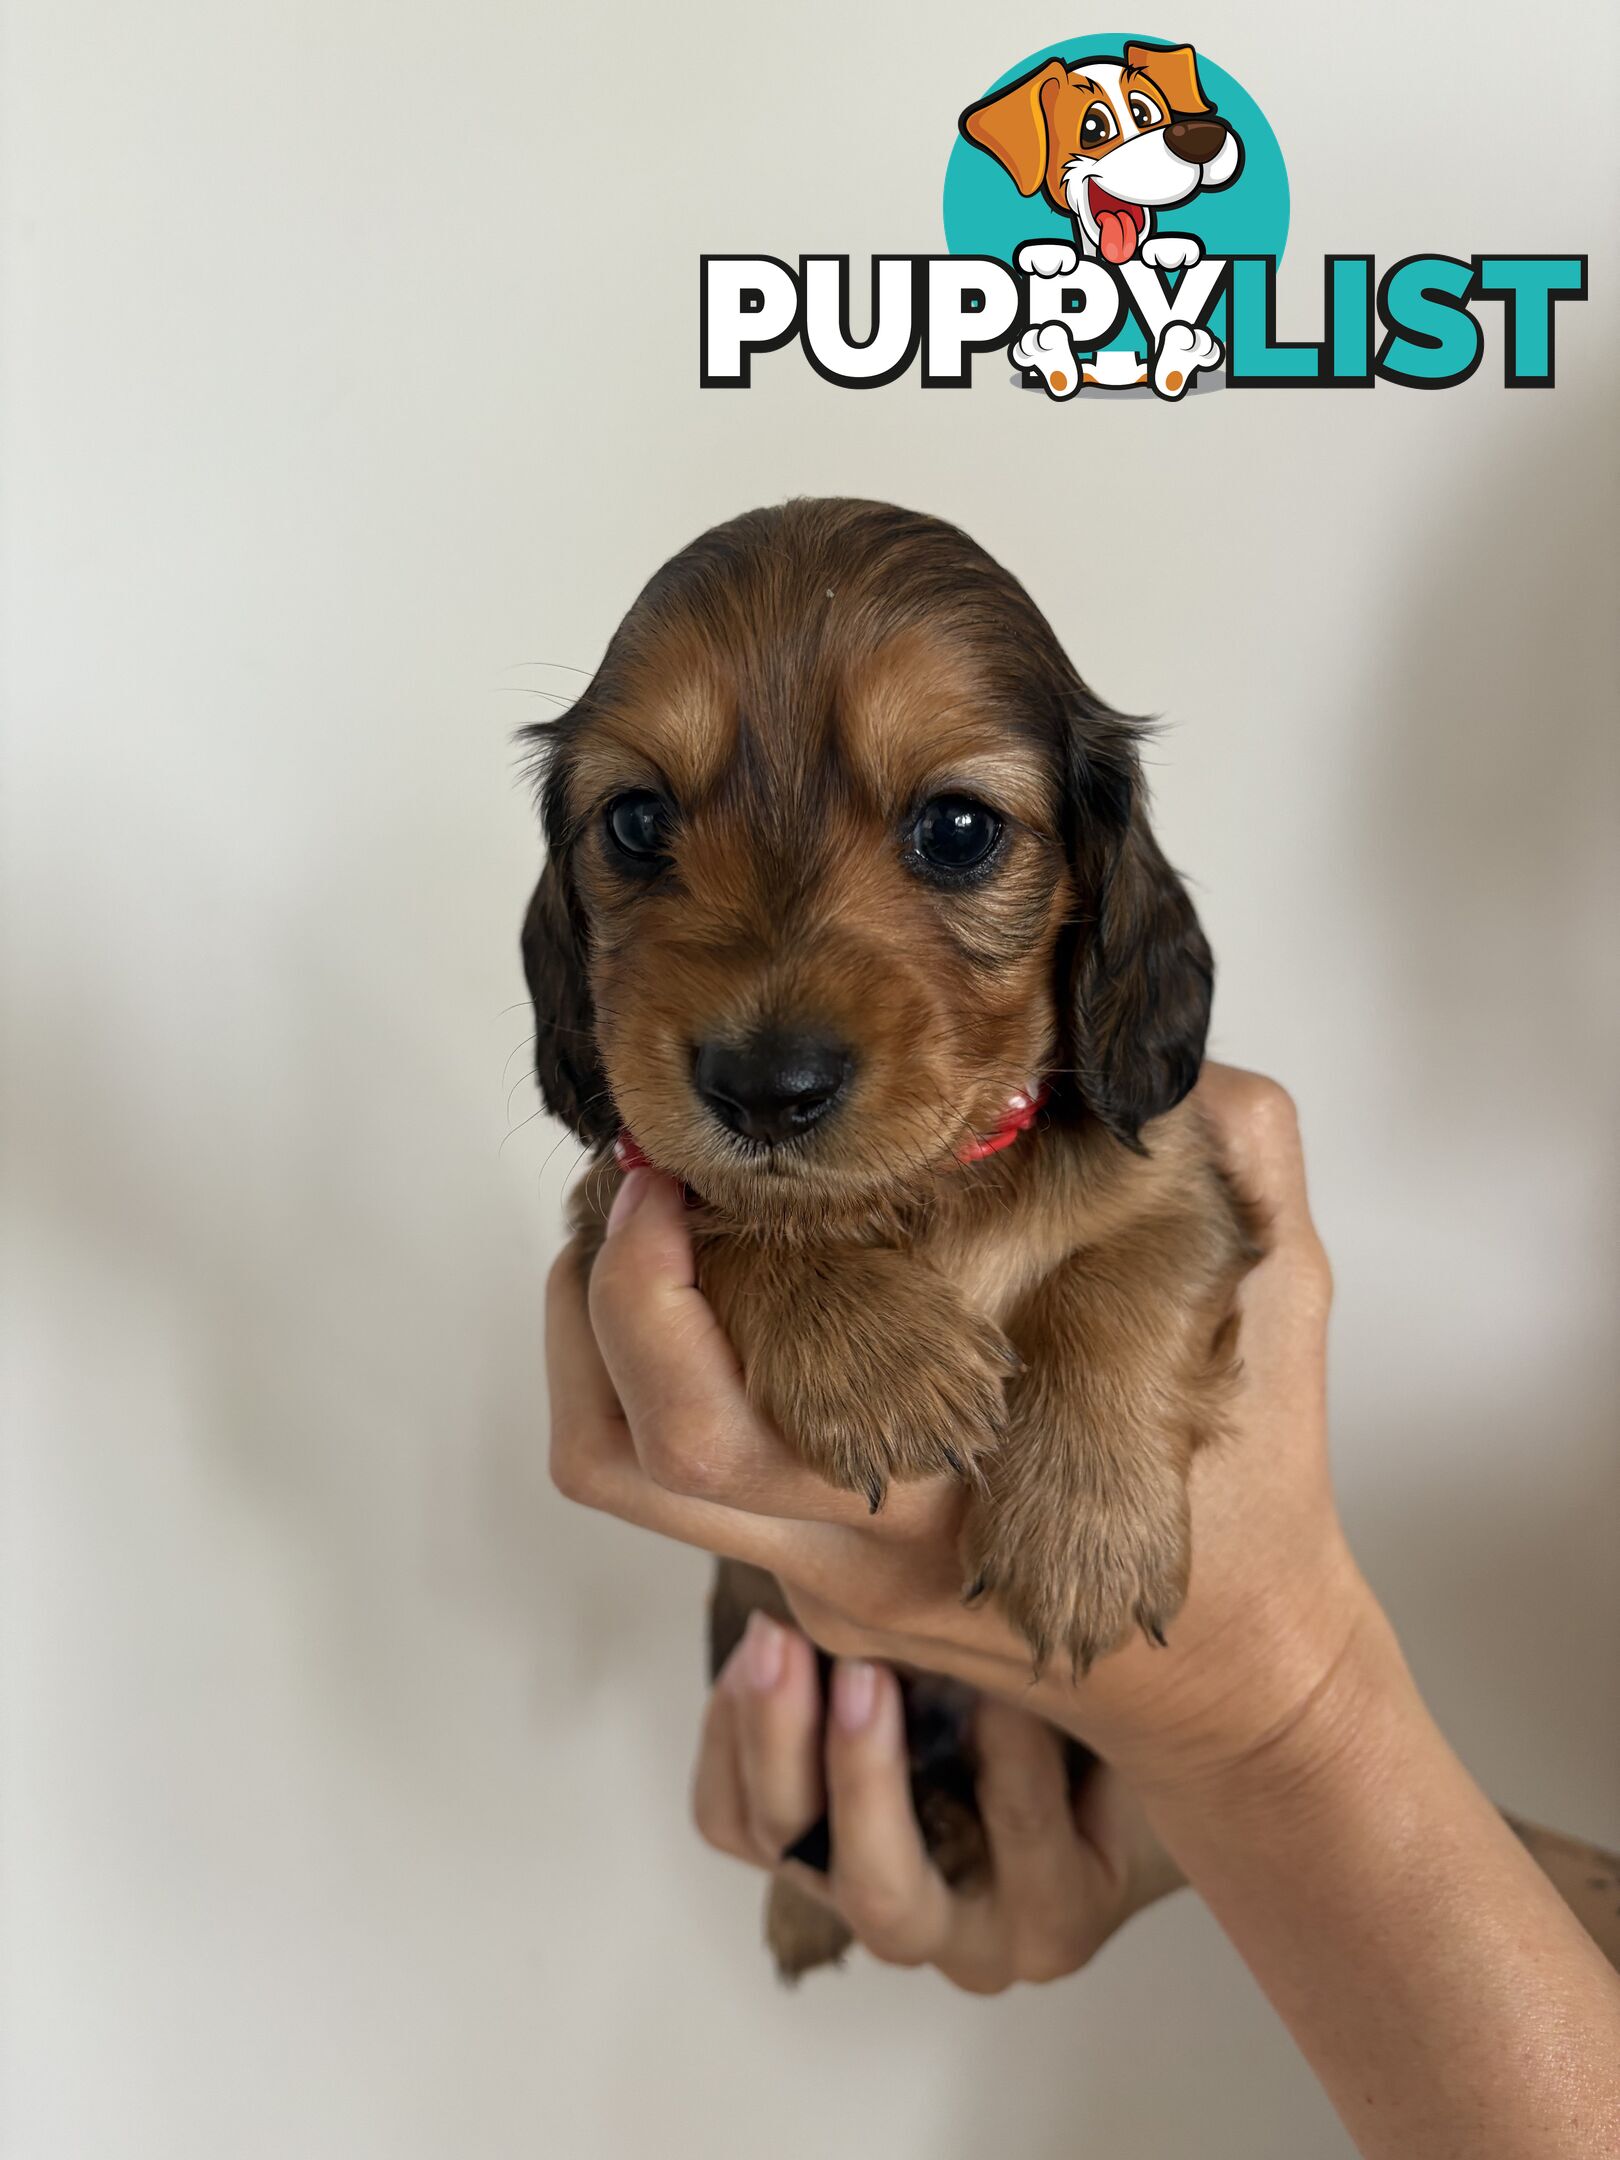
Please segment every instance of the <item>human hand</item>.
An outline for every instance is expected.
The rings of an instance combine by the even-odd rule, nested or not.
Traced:
[[[566,1253],[553,1271],[547,1299],[553,1478],[570,1498],[775,1573],[806,1633],[832,1653],[941,1671],[1048,1718],[1113,1764],[1143,1797],[1208,1781],[1263,1749],[1317,1698],[1354,1638],[1383,1624],[1341,1536],[1328,1475],[1324,1394],[1329,1272],[1307,1208],[1297,1124],[1289,1098],[1271,1081],[1207,1066],[1195,1095],[1235,1178],[1270,1223],[1270,1248],[1240,1289],[1242,1372],[1225,1436],[1194,1459],[1192,1588],[1162,1651],[1138,1639],[1100,1661],[1083,1681],[1053,1666],[1032,1681],[1026,1646],[990,1604],[964,1608],[960,1592],[961,1486],[948,1478],[894,1487],[881,1513],[822,1483],[751,1409],[731,1348],[697,1287],[680,1191],[652,1170],[626,1178],[587,1288],[576,1256]]]
[[[1032,1682],[1025,1646],[993,1609],[962,1607],[958,1551],[963,1495],[953,1480],[895,1487],[878,1517],[820,1482],[752,1412],[729,1346],[699,1292],[679,1191],[650,1171],[629,1178],[587,1290],[573,1255],[554,1270],[548,1309],[555,1481],[570,1497],[774,1573],[809,1636],[842,1659],[893,1661],[950,1674],[1083,1740],[1119,1773],[1300,2044],[1361,2149],[1370,2156],[1588,2154],[1620,2125],[1620,2004],[1611,1970],[1436,1729],[1341,1535],[1328,1478],[1324,1394],[1329,1275],[1307,1208],[1297,1129],[1286,1095],[1256,1076],[1207,1067],[1196,1093],[1236,1180],[1270,1222],[1269,1250],[1240,1289],[1242,1372],[1225,1436],[1194,1459],[1192,1587],[1162,1651],[1137,1640],[1098,1661],[1083,1680],[1050,1668]],[[964,1918],[915,1875],[904,1911],[934,1915],[923,1954],[952,1959],[985,1914]]]
[[[807,1637],[756,1610],[717,1680],[706,1709],[693,1785],[693,1811],[701,1834],[717,1850],[788,1878],[838,1916],[858,1942],[883,1963],[933,1966],[959,1987],[976,1994],[1060,1978],[1083,1966],[1128,1917],[1182,1882],[1135,1801],[1114,1772],[1097,1762],[1072,1796],[1063,1742],[1049,1724],[1027,1712],[985,1697],[976,1719],[977,1801],[989,1852],[989,1876],[952,1888],[925,1847],[911,1799],[899,1686],[887,1667],[856,1660],[835,1665],[825,1717],[816,1657]],[[832,1825],[832,1865],[828,1876],[780,1856],[825,1812]]]

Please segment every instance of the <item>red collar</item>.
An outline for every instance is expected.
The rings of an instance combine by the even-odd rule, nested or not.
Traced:
[[[613,1144],[614,1159],[619,1169],[626,1173],[633,1169],[654,1167],[627,1126],[621,1128]]]
[[[1017,1091],[1009,1098],[1000,1121],[989,1133],[969,1139],[957,1151],[958,1163],[968,1164],[984,1159],[1009,1147],[1033,1125],[1048,1098],[1049,1088],[1042,1082],[1033,1092]]]
[[[970,1138],[957,1149],[956,1161],[963,1165],[978,1162],[1009,1147],[1034,1124],[1049,1097],[1049,1088],[1043,1082],[1032,1093],[1019,1090],[1009,1097],[1001,1119],[988,1133]],[[623,1127],[614,1142],[614,1157],[621,1171],[653,1166],[628,1127]]]

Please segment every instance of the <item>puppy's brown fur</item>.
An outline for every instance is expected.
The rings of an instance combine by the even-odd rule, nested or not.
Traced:
[[[546,1104],[599,1152],[575,1211],[588,1237],[615,1175],[607,1147],[621,1126],[702,1199],[693,1217],[701,1281],[740,1355],[755,1403],[828,1479],[880,1503],[889,1480],[949,1473],[972,1484],[963,1585],[994,1591],[1033,1649],[1084,1665],[1138,1627],[1161,1639],[1187,1586],[1187,1464],[1215,1425],[1234,1350],[1233,1294],[1254,1243],[1187,1095],[1203,1057],[1213,970],[1194,910],[1147,825],[1133,725],[1091,696],[1020,584],[953,526],[877,503],[807,500],[737,518],[694,541],[656,575],[627,614],[583,697],[541,735],[548,856],[522,939],[537,1021],[536,1070]],[[815,1024],[852,1046],[856,1075],[833,1115],[767,1150],[728,1132],[693,1086],[694,1046],[765,1024]],[[946,886],[921,876],[904,840],[922,802],[943,794],[975,797],[1004,821],[990,874]],[[654,790],[672,806],[668,863],[654,876],[629,876],[606,831],[607,805],[632,790]],[[1010,1094],[1044,1078],[1052,1094],[1037,1128],[1004,1152],[964,1166],[958,1148],[996,1125]]]

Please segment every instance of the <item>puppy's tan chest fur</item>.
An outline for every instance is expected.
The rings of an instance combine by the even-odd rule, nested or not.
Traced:
[[[1150,1153],[1134,1157],[1102,1135],[1053,1134],[1018,1148],[981,1171],[962,1172],[954,1188],[945,1187],[938,1213],[915,1247],[955,1287],[965,1303],[1001,1327],[1061,1264],[1082,1250],[1101,1252],[1159,1216],[1197,1210],[1209,1177],[1209,1151],[1191,1110],[1180,1107],[1155,1125]]]
[[[1081,1226],[1054,1211],[1039,1211],[1032,1222],[1026,1220],[1027,1211],[988,1203],[976,1218],[965,1212],[956,1215],[920,1248],[958,1292],[965,1304],[1003,1328],[1020,1304],[1081,1242]]]

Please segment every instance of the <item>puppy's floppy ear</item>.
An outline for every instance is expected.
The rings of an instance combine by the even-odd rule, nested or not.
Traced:
[[[1151,833],[1130,725],[1109,715],[1105,730],[1077,751],[1072,770],[1072,853],[1083,915],[1075,927],[1070,981],[1073,1066],[1081,1100],[1106,1128],[1129,1147],[1140,1149],[1140,1128],[1180,1103],[1198,1077],[1208,1031],[1213,985],[1213,960],[1189,896]]]
[[[1049,117],[1054,89],[1068,79],[1063,63],[1053,59],[1026,77],[960,114],[959,129],[965,138],[991,155],[1009,172],[1023,197],[1033,196],[1045,182],[1049,159]]]
[[[1189,46],[1166,48],[1127,44],[1125,51],[1125,64],[1148,75],[1164,94],[1172,113],[1185,116],[1201,114],[1213,110],[1203,95],[1197,74],[1195,49]]]
[[[522,963],[535,1015],[534,1069],[543,1101],[581,1140],[593,1144],[612,1139],[618,1121],[597,1049],[594,1008],[588,974],[588,935],[567,863],[571,838],[565,798],[566,735],[547,728],[528,731],[539,739],[545,774],[540,801],[549,857],[530,901],[521,932]]]

